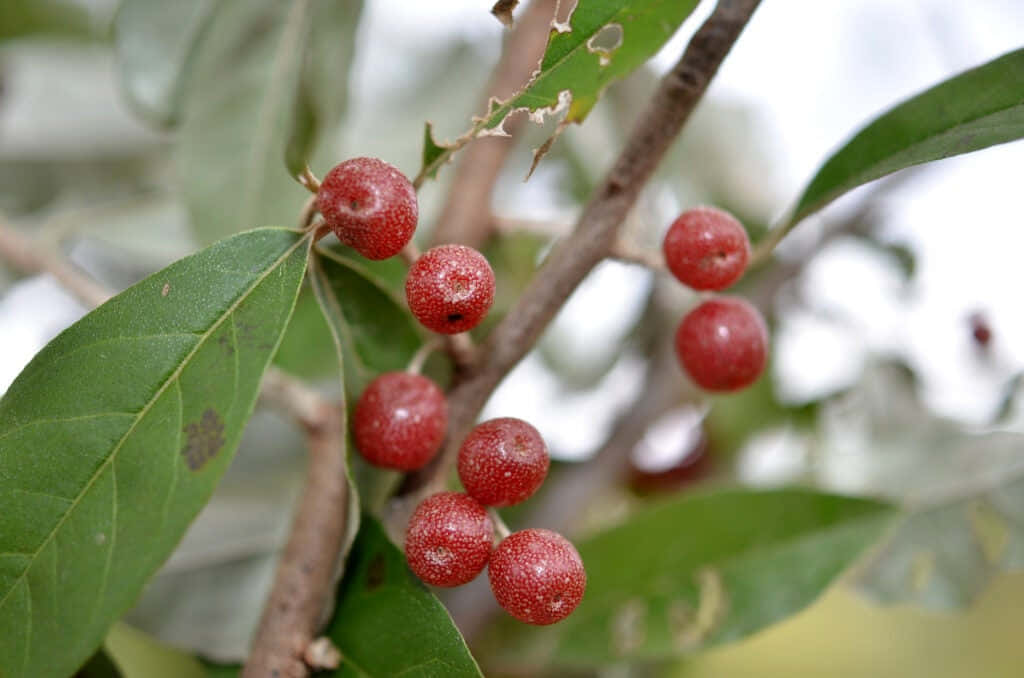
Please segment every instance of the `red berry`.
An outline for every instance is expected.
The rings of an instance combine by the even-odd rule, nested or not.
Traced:
[[[745,271],[750,255],[750,243],[746,232],[740,222],[727,212],[711,207],[698,207],[682,213],[671,225],[662,243],[666,264],[676,278],[689,287],[699,290],[721,290],[731,285],[739,279]]]
[[[513,617],[528,624],[547,625],[563,620],[575,609],[583,597],[586,585],[586,574],[579,553],[569,541],[557,533],[543,529],[527,529],[510,535],[501,542],[491,557],[488,569],[491,588],[499,604]]]
[[[317,206],[325,221],[341,242],[353,248],[368,259],[379,260],[395,256],[411,240],[417,224],[418,208],[415,190],[405,175],[392,165],[375,158],[361,157],[347,160],[337,165],[325,176],[317,195]]]
[[[439,449],[446,433],[448,413],[444,394],[432,381],[422,376],[401,372],[393,372],[380,375],[369,384],[360,397],[353,414],[353,434],[356,447],[367,461],[377,466],[406,471],[420,468],[433,458]]]
[[[544,442],[538,431],[528,423],[518,418],[498,418],[481,423],[470,432],[460,448],[458,460],[458,472],[462,483],[468,494],[484,505],[495,506],[507,506],[519,503],[531,496],[544,481],[549,467],[549,456]]]
[[[493,302],[495,290],[495,276],[484,255],[469,247],[450,244],[432,248],[423,254],[410,269],[405,284],[407,301],[411,311],[422,324],[429,329],[442,334],[453,334],[469,330],[481,322],[488,312]]]
[[[485,508],[466,494],[453,492],[441,492],[425,499],[418,505],[411,518],[406,532],[405,551],[410,568],[424,582],[435,586],[450,587],[467,583],[476,577],[488,562],[493,546],[493,524]]]
[[[766,361],[768,337],[765,323],[758,310],[744,300],[734,297],[720,297],[704,301],[684,317],[675,334],[675,348],[681,364],[695,383],[708,391],[733,391],[746,387],[755,381],[763,371]]]

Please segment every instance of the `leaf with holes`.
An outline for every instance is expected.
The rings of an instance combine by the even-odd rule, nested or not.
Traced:
[[[100,644],[106,630],[136,598],[149,577],[169,555],[227,467],[252,410],[262,376],[289,320],[305,270],[312,238],[285,229],[261,229],[237,235],[169,266],[103,304],[50,342],[21,373],[0,402],[0,673],[5,678],[67,676]]]
[[[588,574],[588,587],[580,606],[560,624],[538,630],[508,623],[495,630],[499,655],[512,666],[533,667],[549,662],[577,666],[600,666],[619,661],[665,659],[745,637],[806,607],[869,545],[878,538],[893,512],[886,503],[802,490],[761,491],[727,490],[683,497],[640,512],[621,525],[577,544]]]
[[[427,144],[435,146],[424,150],[425,163],[417,180],[436,175],[438,169],[465,140],[477,135],[502,134],[505,119],[514,112],[526,111],[531,120],[540,123],[547,116],[566,111],[565,123],[582,122],[610,83],[629,74],[657,52],[695,8],[697,0],[579,0],[567,21],[555,24],[538,70],[522,90],[505,101],[491,99],[485,116],[475,119],[473,129],[452,146],[442,147],[432,143],[428,131]]]
[[[444,607],[409,570],[402,552],[391,543],[376,519],[365,515],[347,566],[347,571],[339,589],[335,613],[325,632],[340,650],[344,659],[341,668],[328,675],[372,678],[390,676],[433,676],[481,678],[480,669]]]
[[[1020,49],[942,82],[890,110],[864,128],[824,163],[804,191],[783,228],[783,232],[853,188],[907,167],[978,150],[1024,137],[1024,49]]]

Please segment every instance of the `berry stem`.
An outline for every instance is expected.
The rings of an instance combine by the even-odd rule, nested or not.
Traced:
[[[610,252],[610,257],[622,262],[641,265],[657,273],[668,272],[663,255],[659,251],[642,248],[631,241],[620,237],[612,246]]]
[[[312,226],[318,212],[316,195],[312,195],[304,204],[299,214],[298,225],[299,230],[306,230]]]
[[[442,337],[433,337],[422,345],[413,356],[408,365],[405,371],[410,374],[417,375],[421,373],[422,368],[430,354],[442,346]]]
[[[320,180],[315,176],[307,165],[303,170],[296,178],[305,188],[315,195],[317,194],[320,188]]]
[[[499,513],[495,508],[491,507],[487,509],[491,517],[499,543],[510,535],[511,531],[508,527]]]
[[[399,255],[408,266],[412,266],[419,258],[421,256],[421,252],[417,245],[412,240],[400,251]]]

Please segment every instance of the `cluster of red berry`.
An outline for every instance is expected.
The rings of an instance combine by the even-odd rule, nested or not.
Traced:
[[[480,424],[471,431],[459,449],[458,472],[466,493],[442,492],[424,499],[412,514],[406,534],[405,552],[410,568],[424,583],[449,588],[470,582],[487,566],[492,591],[500,605],[514,617],[529,624],[551,624],[568,616],[582,599],[587,579],[582,561],[572,544],[556,532],[531,528],[508,535],[495,546],[495,526],[486,508],[518,504],[532,495],[545,480],[550,462],[544,441],[533,426],[517,418],[498,418]],[[357,158],[340,163],[327,174],[318,191],[317,208],[339,240],[370,259],[385,259],[397,254],[411,241],[418,217],[415,189],[395,167],[374,158]],[[352,417],[355,446],[366,460],[375,466],[405,471],[421,468],[437,454],[447,433],[448,411],[444,392],[428,378],[404,371],[381,374],[361,394]],[[471,247],[444,245],[428,250],[411,265],[404,289],[410,310],[424,327],[444,335],[470,330],[485,318],[494,299],[495,277],[485,257]]]
[[[758,310],[741,297],[719,296],[703,300],[682,319],[675,336],[676,353],[685,371],[696,384],[708,391],[735,391],[751,385],[764,370],[768,349],[767,326]],[[750,243],[745,229],[731,214],[715,208],[699,207],[684,212],[671,225],[662,244],[667,267],[679,281],[695,290],[721,290],[735,283],[745,272],[750,256]]]

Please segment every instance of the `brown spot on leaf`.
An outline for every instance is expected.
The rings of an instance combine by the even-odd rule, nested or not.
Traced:
[[[519,0],[497,0],[491,9],[491,13],[504,25],[508,27],[512,26],[513,22],[513,10],[519,5]]]
[[[378,552],[371,561],[368,570],[366,585],[367,590],[370,591],[380,587],[384,582],[386,578],[386,558],[382,552]]]
[[[169,293],[171,288],[169,284],[170,283],[165,283],[162,288],[161,292],[161,296],[163,297],[167,297]]]
[[[224,422],[213,408],[209,408],[204,411],[200,420],[186,425],[182,430],[186,435],[186,441],[181,453],[191,471],[198,471],[219,452],[226,442],[224,436]]]

